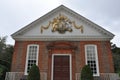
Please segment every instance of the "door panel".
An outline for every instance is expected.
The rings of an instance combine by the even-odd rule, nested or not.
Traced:
[[[59,56],[55,55],[54,58],[54,67],[53,71],[54,69],[53,73],[54,71],[53,76],[53,80],[70,80],[70,69],[69,65],[70,67],[69,56]]]

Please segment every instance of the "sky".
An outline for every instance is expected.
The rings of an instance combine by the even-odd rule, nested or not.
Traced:
[[[0,0],[0,37],[1,37],[7,36],[7,44],[11,44],[14,45],[14,41],[11,37],[11,33],[12,34],[30,23],[44,15],[50,11],[56,8],[61,5],[63,5],[69,8],[83,16],[95,23],[99,25],[105,29],[113,33],[116,36],[110,41],[115,44],[119,47],[120,47],[120,12],[120,0]]]

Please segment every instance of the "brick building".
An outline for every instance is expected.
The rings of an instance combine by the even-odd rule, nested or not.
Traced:
[[[41,80],[79,80],[80,74],[82,69],[84,65],[88,64],[91,68],[93,75],[96,79],[100,78],[104,75],[111,73],[114,73],[113,60],[112,62],[111,46],[110,41],[114,36],[112,33],[106,30],[82,16],[75,12],[62,5],[55,9],[26,26],[13,34],[12,35],[12,36],[15,41],[14,51],[12,64],[11,71],[8,76],[11,74],[15,75],[19,74],[19,76],[13,77],[17,80],[19,78],[25,77],[22,75],[27,75],[32,65],[35,64],[39,67],[41,75]]]

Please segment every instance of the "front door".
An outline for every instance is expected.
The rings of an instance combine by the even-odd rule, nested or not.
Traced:
[[[70,56],[66,55],[65,56],[61,55],[57,56],[59,55],[54,55],[54,59],[53,70],[53,80],[70,80],[70,61],[69,63],[70,59]]]

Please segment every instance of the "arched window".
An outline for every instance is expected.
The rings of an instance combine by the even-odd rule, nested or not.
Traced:
[[[95,45],[85,45],[85,54],[86,60],[86,64],[89,65],[93,73],[93,76],[99,76],[99,72],[98,59],[97,50],[97,46]]]
[[[25,75],[27,75],[32,65],[34,64],[38,65],[38,57],[39,49],[39,45],[33,44],[31,44],[27,46],[27,50],[26,63],[25,71]]]

